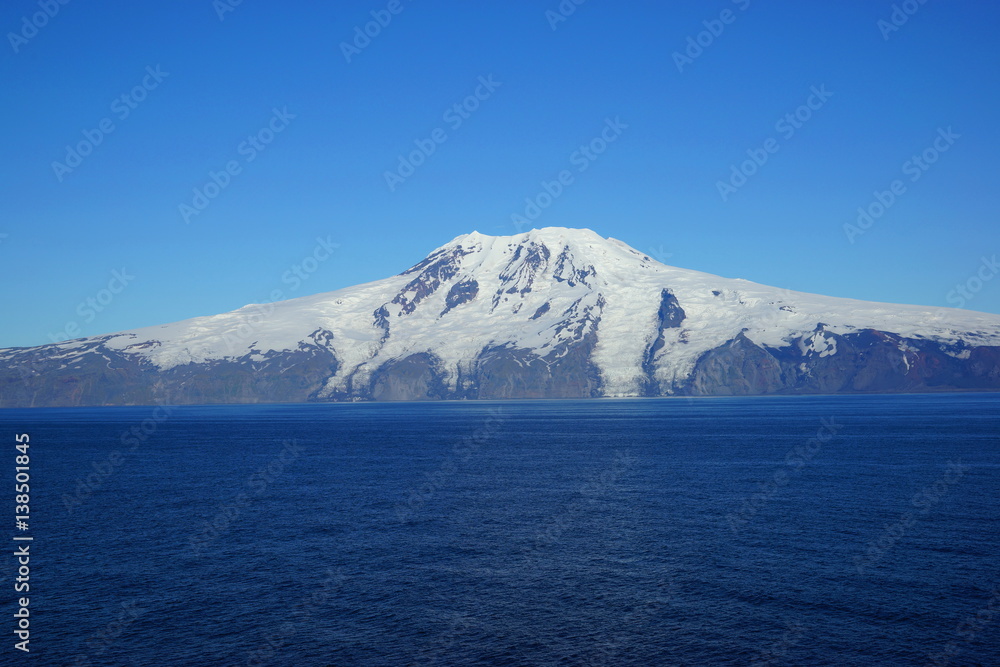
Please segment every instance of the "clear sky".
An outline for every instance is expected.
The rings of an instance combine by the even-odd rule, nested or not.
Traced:
[[[826,2],[735,0],[679,3],[593,0],[483,1],[262,2],[258,0],[108,1],[9,0],[0,7],[3,151],[0,172],[1,347],[38,345],[67,334],[93,335],[223,312],[251,303],[328,291],[397,274],[440,245],[468,231],[505,235],[543,226],[585,227],[622,240],[673,265],[809,292],[865,299],[1000,312],[1000,270],[990,261],[999,252],[1000,6],[970,1],[897,2],[869,0]],[[419,147],[414,170],[399,163]],[[858,225],[859,206],[875,214]],[[547,200],[543,180],[559,195]],[[548,205],[532,211],[525,199]]]

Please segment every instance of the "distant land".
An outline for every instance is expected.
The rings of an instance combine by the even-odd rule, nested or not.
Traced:
[[[584,229],[546,228],[512,236],[463,235],[438,248],[416,265],[396,276],[331,292],[273,303],[250,305],[230,313],[41,346],[0,350],[0,407],[301,402],[791,394],[1000,390],[1000,316],[955,309],[877,303],[800,293],[665,265],[624,244]]]

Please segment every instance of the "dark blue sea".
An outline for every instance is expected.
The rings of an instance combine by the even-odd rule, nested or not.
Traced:
[[[1000,394],[942,395],[48,409],[0,411],[9,547],[5,549],[0,664],[18,664],[15,598],[29,595],[31,665],[1000,665]],[[28,530],[16,529],[14,511],[15,433],[30,434],[30,520]],[[13,593],[18,566],[13,551],[30,543],[30,593]]]

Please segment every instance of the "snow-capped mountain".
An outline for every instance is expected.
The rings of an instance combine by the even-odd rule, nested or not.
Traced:
[[[0,350],[0,402],[1,406],[374,400],[927,391],[1000,389],[1000,316],[953,309],[884,304],[799,293],[664,265],[621,242],[584,229],[547,228],[507,237],[487,236],[476,232],[455,238],[400,275],[327,293],[268,304],[251,305],[226,314],[37,347]]]

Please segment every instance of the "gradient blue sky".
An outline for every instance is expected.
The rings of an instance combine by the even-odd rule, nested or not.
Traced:
[[[994,2],[928,2],[885,40],[877,24],[893,14],[891,1],[586,2],[553,30],[545,12],[558,10],[559,1],[483,2],[400,0],[401,12],[348,64],[340,46],[389,2],[243,2],[220,18],[212,1],[68,3],[15,52],[10,39],[39,8],[38,1],[10,0],[1,8],[4,158],[0,165],[0,257],[7,287],[0,294],[0,347],[42,344],[74,322],[84,336],[214,314],[266,300],[275,289],[292,298],[398,274],[438,245],[470,230],[502,235],[518,232],[510,218],[570,161],[574,150],[598,136],[607,118],[619,117],[629,127],[532,225],[588,227],[679,266],[809,292],[873,300],[948,306],[948,292],[977,274],[983,258],[1000,252],[998,228],[1000,9]],[[438,127],[449,137],[406,182],[390,193],[383,174]],[[177,208],[232,159],[243,169],[205,210],[185,223]],[[865,233],[849,243],[843,227],[897,178],[907,190]],[[772,136],[781,148],[725,202],[716,183]],[[107,117],[116,128],[60,183],[51,165]],[[679,72],[672,55],[728,8],[734,19],[695,60]],[[238,150],[241,142],[267,125],[275,107],[296,115],[252,163]],[[903,171],[904,162],[932,145],[940,127],[961,135],[915,183]],[[456,130],[442,116],[490,75],[503,84]],[[788,139],[774,125],[806,101],[814,85],[834,94]],[[147,65],[170,74],[123,120],[111,103],[143,82]],[[296,288],[282,276],[313,253],[319,236],[340,247]],[[122,267],[135,278],[92,318],[78,305],[98,296]],[[1000,279],[985,282],[964,307],[1000,313]]]

